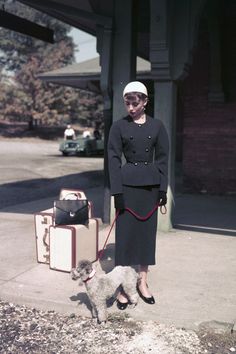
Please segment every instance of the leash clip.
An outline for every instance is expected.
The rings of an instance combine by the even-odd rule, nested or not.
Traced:
[[[161,205],[160,207],[160,211],[162,215],[164,215],[168,212],[167,211],[166,205]],[[163,210],[164,208],[164,212]]]

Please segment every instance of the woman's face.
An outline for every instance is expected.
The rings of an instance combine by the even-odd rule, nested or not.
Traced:
[[[136,95],[128,95],[128,97],[125,97],[124,100],[125,105],[128,113],[133,119],[137,119],[141,117],[144,112],[146,104],[147,104],[147,99],[144,99],[140,98]]]

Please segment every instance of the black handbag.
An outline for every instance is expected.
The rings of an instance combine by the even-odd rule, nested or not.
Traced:
[[[88,223],[88,200],[86,199],[79,199],[77,200],[60,200],[54,201],[54,221],[55,225],[69,225],[80,224],[87,225]]]

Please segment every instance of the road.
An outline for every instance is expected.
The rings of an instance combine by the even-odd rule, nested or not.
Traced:
[[[103,186],[103,157],[84,157],[72,156],[66,157],[62,156],[58,149],[59,145],[58,141],[46,141],[32,138],[22,139],[1,139],[0,142],[0,209],[2,210],[7,207],[27,202],[50,197],[56,197],[59,193],[61,188],[67,188],[84,189]]]

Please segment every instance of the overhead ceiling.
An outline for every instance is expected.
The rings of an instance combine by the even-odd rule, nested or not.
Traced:
[[[40,0],[17,0],[20,2],[47,14],[86,32],[96,36],[97,25],[115,26],[113,19],[114,13],[115,0]],[[137,35],[137,55],[146,59],[149,59],[149,25],[150,21],[149,0],[143,1],[139,0],[135,0],[134,3],[135,6],[134,13],[135,26]]]

